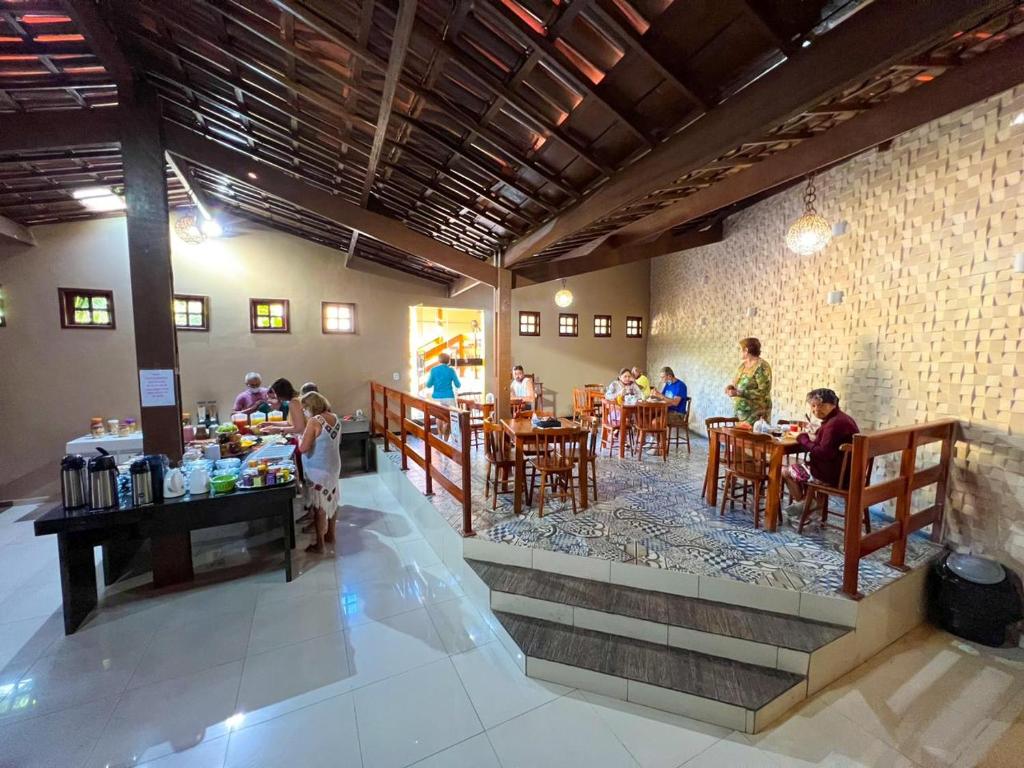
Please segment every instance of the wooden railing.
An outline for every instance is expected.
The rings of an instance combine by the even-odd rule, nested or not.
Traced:
[[[383,451],[397,450],[401,451],[401,464],[403,471],[408,470],[410,459],[425,472],[425,495],[432,496],[435,482],[462,505],[462,535],[466,537],[475,536],[472,524],[471,462],[472,438],[469,411],[450,407],[371,381],[370,435],[384,437]],[[454,481],[437,466],[434,459],[435,452],[445,456],[459,469],[459,482]],[[445,426],[454,438],[450,444],[434,433],[434,426]],[[413,410],[422,411],[422,423],[412,420],[409,413]],[[419,442],[410,442],[409,436],[417,437]]]
[[[852,481],[846,512],[844,541],[845,559],[842,592],[858,598],[858,572],[860,559],[888,545],[892,545],[890,564],[897,568],[904,569],[908,536],[930,524],[932,540],[941,540],[947,481],[958,423],[954,418],[911,426],[855,435],[853,439],[849,478],[864,478],[862,482]],[[895,522],[862,535],[860,509],[889,501],[895,501]],[[867,476],[868,461],[879,457],[900,453],[898,476],[875,483]],[[918,447],[941,442],[939,462],[925,469],[916,469]],[[915,492],[934,485],[934,503],[918,511],[912,510],[912,497]]]

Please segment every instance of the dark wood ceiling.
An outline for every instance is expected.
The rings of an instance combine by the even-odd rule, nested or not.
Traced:
[[[838,28],[868,2],[845,0],[420,0],[414,4],[373,0],[101,0],[98,8],[132,67],[158,90],[165,119],[484,261],[492,260],[588,199],[616,176],[780,65]],[[654,190],[638,189],[635,198],[522,256],[526,264],[571,256],[692,194],[824,132],[979,55],[1024,31],[1020,3],[1008,3],[922,54],[872,73],[780,124],[765,124],[763,134]],[[116,82],[65,11],[70,0],[0,0],[0,113],[54,111],[54,118],[73,120],[75,110],[117,109]],[[0,214],[28,225],[90,216],[70,195],[76,186],[123,183],[116,143],[43,152],[0,154]],[[193,168],[196,183],[225,209],[345,251],[353,247],[351,229],[208,168]],[[366,237],[358,237],[357,255],[431,279],[450,283],[456,273]],[[188,204],[187,192],[171,178],[171,205]],[[403,28],[403,7],[416,10]]]

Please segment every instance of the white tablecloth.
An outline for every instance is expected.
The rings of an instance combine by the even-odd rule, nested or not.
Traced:
[[[82,454],[86,459],[99,455],[96,448],[102,448],[120,460],[143,453],[143,435],[141,431],[123,437],[106,435],[102,437],[94,437],[88,434],[70,441],[66,444],[66,454]]]

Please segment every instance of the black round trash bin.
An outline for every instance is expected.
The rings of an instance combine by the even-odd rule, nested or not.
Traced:
[[[1005,643],[1009,628],[1023,618],[1020,578],[994,561],[967,555],[948,553],[934,563],[930,576],[929,593],[929,610],[931,622],[959,637],[997,648]]]

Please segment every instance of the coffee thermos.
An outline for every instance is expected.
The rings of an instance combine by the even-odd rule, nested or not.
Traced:
[[[87,506],[89,502],[88,489],[88,478],[85,459],[80,455],[66,455],[61,462],[61,492],[64,509],[77,509]]]
[[[132,491],[132,502],[134,506],[141,506],[153,503],[154,499],[154,486],[150,463],[145,457],[133,462],[130,467],[130,471]]]
[[[169,467],[169,460],[167,454],[152,454],[143,457],[149,464],[151,477],[152,491],[152,501],[156,503],[163,503],[164,476]]]
[[[92,510],[103,510],[118,507],[118,471],[115,457],[105,454],[89,459],[88,466],[90,506]]]

